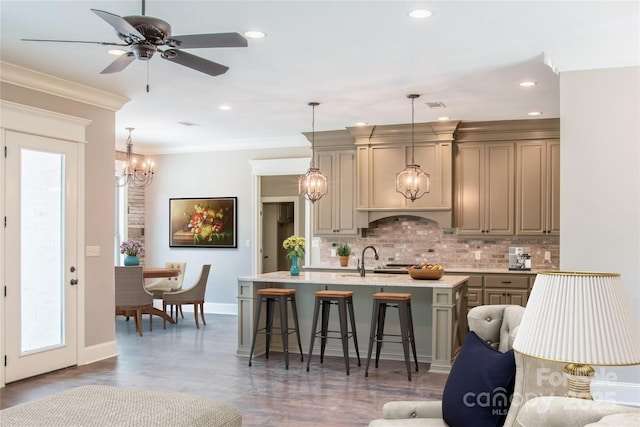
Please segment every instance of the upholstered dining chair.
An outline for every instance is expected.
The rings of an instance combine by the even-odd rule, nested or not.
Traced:
[[[171,292],[175,292],[181,290],[183,285],[185,270],[186,272],[186,262],[181,262],[169,261],[165,263],[165,267],[180,270],[179,276],[175,277],[161,278],[149,284],[145,284],[145,289],[153,294],[154,299],[162,299],[164,293]],[[183,319],[184,317],[181,310],[181,306],[177,306]],[[174,316],[172,312],[170,316]]]
[[[199,329],[199,323],[198,314],[199,310],[203,323],[206,325],[204,314],[204,300],[207,282],[211,266],[210,264],[204,264],[199,279],[189,288],[175,292],[165,293],[163,295],[163,311],[166,313],[167,306],[176,306],[176,323],[178,323],[178,307],[184,304],[193,304],[194,308],[194,315],[196,327]],[[166,329],[166,318],[163,325]]]
[[[145,289],[153,294],[155,299],[161,299],[164,292],[174,292],[182,289],[183,281],[186,268],[186,262],[179,262],[169,261],[165,263],[165,268],[177,269],[181,271],[177,277],[161,278],[149,284],[145,284]]]
[[[127,267],[115,266],[115,315],[135,316],[136,331],[143,337],[142,326],[142,311],[150,313],[150,332],[152,329],[152,313],[153,295],[144,289],[143,272],[140,266],[136,267],[130,266]]]

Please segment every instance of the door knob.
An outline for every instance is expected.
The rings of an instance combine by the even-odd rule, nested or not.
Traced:
[[[70,281],[70,285],[76,285],[78,284],[78,280],[76,279],[71,279]]]

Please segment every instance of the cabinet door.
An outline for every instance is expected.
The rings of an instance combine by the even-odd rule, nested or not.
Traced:
[[[485,175],[486,179],[485,192],[485,234],[513,235],[515,230],[514,223],[514,195],[515,191],[514,178],[514,167],[515,162],[514,153],[514,143],[500,144],[488,144],[486,148]]]
[[[528,298],[528,291],[524,290],[509,290],[507,293],[506,304],[519,305],[525,308]]]
[[[370,161],[369,182],[369,194],[370,208],[400,208],[404,207],[404,198],[401,194],[396,192],[395,181],[396,183],[396,175],[402,171],[406,165],[405,160],[405,146],[381,146],[379,147],[371,147],[369,150]]]
[[[517,222],[517,235],[540,235],[559,234],[559,185],[560,169],[559,158],[560,152],[559,141],[555,140],[549,141],[534,141],[518,144],[517,151],[517,204],[516,208]]]
[[[415,146],[414,160],[425,173],[429,174],[430,180],[430,192],[425,194],[420,198],[413,202],[403,197],[404,207],[411,208],[451,208],[452,180],[451,144],[442,143],[438,144],[433,143],[431,144],[421,144]],[[411,146],[406,146],[406,164],[411,163]]]
[[[559,140],[552,140],[548,142],[547,155],[547,215],[547,234],[556,235],[560,235],[560,144]]]
[[[340,150],[338,151],[321,151],[316,154],[316,164],[322,173],[327,176],[328,184],[328,193],[315,203],[314,234],[319,236],[340,234],[347,235],[358,235],[358,227],[355,195],[356,175],[356,152],[352,150]]]
[[[484,147],[480,144],[459,144],[456,158],[457,178],[457,191],[458,195],[456,216],[457,220],[458,234],[482,234],[485,228],[484,223],[484,190],[483,186],[484,158]]]
[[[316,165],[327,178],[328,185],[327,194],[314,204],[314,226],[315,235],[330,235],[334,234],[335,227],[333,213],[335,209],[335,200],[334,196],[336,187],[336,172],[334,169],[334,152],[318,152],[316,156]]]
[[[356,180],[356,154],[354,150],[348,151],[339,151],[335,153],[335,168],[338,173],[338,179],[333,187],[335,192],[334,199],[334,211],[333,213],[335,230],[341,234],[358,234],[358,228],[356,222],[356,200],[355,196]]]
[[[486,288],[484,291],[484,303],[487,305],[496,305],[505,304],[506,298],[506,291],[503,289],[496,289]]]

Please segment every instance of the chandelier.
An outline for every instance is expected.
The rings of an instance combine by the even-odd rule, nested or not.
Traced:
[[[299,193],[302,195],[308,200],[314,203],[327,193],[327,179],[314,164],[315,153],[314,149],[315,129],[315,107],[320,104],[317,102],[311,102],[307,104],[312,107],[312,134],[311,143],[312,153],[310,167],[306,173],[299,178]]]
[[[415,94],[411,94],[406,97],[411,99],[412,113],[411,142],[412,140],[411,157],[411,163],[407,165],[403,171],[397,174],[396,179],[396,191],[400,193],[407,199],[414,201],[430,191],[430,179],[429,175],[420,169],[420,165],[415,164],[414,155],[414,101],[421,95]]]
[[[154,171],[153,164],[150,160],[144,161],[140,167],[137,164],[137,160],[133,153],[133,146],[131,133],[135,128],[128,127],[129,134],[126,143],[126,157],[121,174],[115,177],[115,186],[120,187],[127,186],[137,188],[143,188],[149,186],[153,180]]]

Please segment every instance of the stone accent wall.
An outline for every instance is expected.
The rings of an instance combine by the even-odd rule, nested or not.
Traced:
[[[146,250],[144,231],[145,217],[145,192],[144,188],[135,188],[129,187],[128,190],[127,206],[128,214],[127,234],[129,239],[139,240],[145,249]],[[144,255],[139,255],[140,261],[140,265],[144,265],[145,258]]]
[[[144,233],[145,215],[145,193],[144,188],[135,188],[129,187],[127,190],[127,215],[128,219],[127,228],[127,240],[139,240],[145,249],[146,249]],[[117,160],[125,161],[127,154],[121,151],[116,151],[115,156]],[[134,155],[140,164],[144,161],[144,156],[135,154]],[[144,255],[139,255],[140,265],[144,265],[145,258]]]
[[[508,250],[510,246],[524,246],[530,248],[533,269],[559,269],[559,236],[529,237],[512,236],[505,238],[494,237],[472,238],[457,235],[454,229],[443,229],[434,221],[412,216],[399,216],[381,219],[370,224],[369,228],[363,229],[362,237],[352,238],[320,238],[320,261],[322,266],[331,267],[339,267],[339,257],[331,257],[331,249],[337,248],[338,243],[347,242],[352,248],[350,267],[356,267],[356,258],[360,258],[362,249],[370,244],[376,247],[380,258],[379,262],[372,259],[372,252],[367,251],[366,260],[367,268],[388,263],[412,263],[418,261],[442,264],[444,268],[463,268],[508,269]],[[544,251],[551,251],[551,261],[544,261]],[[475,260],[476,250],[481,250],[481,260]]]

